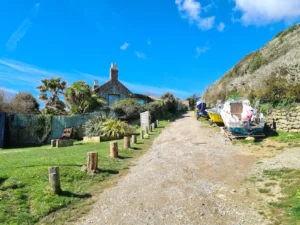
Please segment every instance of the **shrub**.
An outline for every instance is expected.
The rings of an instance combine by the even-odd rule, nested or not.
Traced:
[[[103,123],[104,121],[105,123],[106,119],[100,116],[90,119],[85,125],[85,135],[89,137],[97,136],[101,136],[102,135],[102,131]]]
[[[161,96],[161,98],[163,101],[165,105],[166,109],[169,113],[176,114],[177,110],[177,101],[172,93],[168,92],[167,92]]]
[[[109,137],[119,138],[124,136],[133,134],[135,130],[132,126],[129,125],[125,122],[119,120],[111,119],[107,119],[104,123],[103,121],[101,132],[102,130],[102,136]]]
[[[247,66],[247,70],[251,73],[258,69],[262,66],[266,64],[267,62],[266,58],[265,60],[261,52],[259,51],[258,51],[254,53],[251,57],[249,62]]]
[[[153,120],[162,118],[164,109],[163,104],[163,102],[161,101],[154,101],[156,102],[152,102],[143,106],[143,110],[145,111],[149,111]]]
[[[114,110],[118,117],[124,117],[124,119],[131,119],[138,118],[139,116],[139,114],[142,108],[141,104],[135,99],[131,98],[129,98],[122,100],[118,101],[113,104],[112,109]]]

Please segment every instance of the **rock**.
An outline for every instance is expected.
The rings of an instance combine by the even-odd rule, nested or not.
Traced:
[[[248,137],[246,138],[245,139],[245,140],[250,141],[254,141],[256,139],[253,137]]]

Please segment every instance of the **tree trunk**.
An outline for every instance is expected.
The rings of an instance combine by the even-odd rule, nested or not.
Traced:
[[[110,157],[115,158],[119,157],[118,156],[118,143],[116,142],[110,142]]]
[[[129,149],[130,147],[130,136],[124,136],[124,147],[125,149]]]
[[[87,155],[88,155],[87,160],[87,170],[90,171],[97,171],[98,169],[98,152],[88,152]]]
[[[133,141],[130,143],[135,144],[137,143],[137,136],[136,135],[132,135],[131,141]]]
[[[62,191],[60,186],[60,182],[59,167],[55,167],[57,166],[53,167],[49,167],[48,169],[49,177],[49,183],[50,187],[53,192],[53,193],[58,194]]]

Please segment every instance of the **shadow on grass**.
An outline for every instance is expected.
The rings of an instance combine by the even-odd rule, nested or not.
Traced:
[[[133,147],[131,147],[131,149],[136,150],[141,150],[141,148]]]
[[[103,173],[115,174],[119,174],[119,171],[118,170],[104,169],[100,169],[100,172]]]
[[[6,177],[0,177],[0,187],[5,181],[5,180],[9,179]]]
[[[278,132],[274,131],[276,130],[268,129],[270,130],[266,130],[265,135],[266,133],[266,137],[275,137],[279,136]]]
[[[81,199],[91,198],[93,196],[90,194],[84,194],[80,195],[82,194],[77,194],[67,191],[61,191],[63,192],[59,193],[59,196],[70,197]]]
[[[136,143],[136,145],[140,145],[145,143],[140,142],[142,143]]]
[[[127,156],[120,156],[119,154],[118,158],[121,159],[129,159],[133,157]]]
[[[77,167],[81,167],[82,165],[83,164],[78,165],[80,164],[42,164],[40,165],[31,165],[19,166],[13,167],[15,166],[7,167],[0,167],[1,168],[3,169],[8,168],[26,168],[35,167],[39,167],[50,166],[48,167],[57,166],[64,166],[73,167],[73,166]]]

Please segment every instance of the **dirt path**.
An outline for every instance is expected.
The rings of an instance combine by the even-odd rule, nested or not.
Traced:
[[[242,183],[243,179],[247,176],[256,161],[255,156],[243,154],[239,147],[232,146],[215,128],[210,128],[199,122],[190,113],[171,123],[155,141],[151,149],[138,160],[137,165],[131,168],[131,172],[118,183],[118,185],[102,193],[93,210],[77,224],[197,224],[268,224],[255,210],[255,205],[248,195],[247,189]]]

